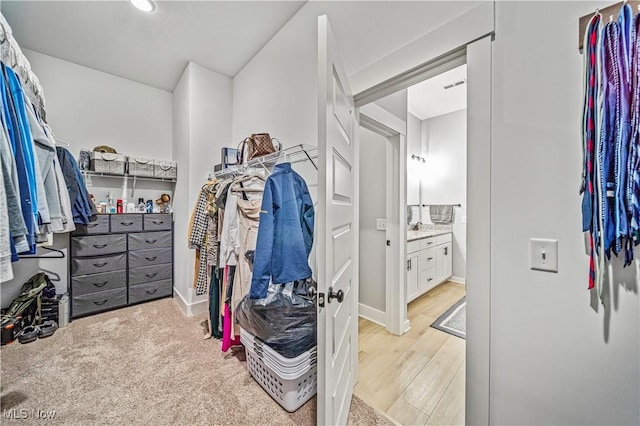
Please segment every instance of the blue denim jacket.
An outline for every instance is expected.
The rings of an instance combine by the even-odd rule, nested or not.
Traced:
[[[312,273],[308,263],[308,258],[313,244],[314,214],[313,203],[304,179],[293,170],[290,163],[283,163],[275,166],[273,173],[266,181],[262,202],[250,294],[250,299],[258,299],[266,297],[269,283],[279,284],[310,277]]]

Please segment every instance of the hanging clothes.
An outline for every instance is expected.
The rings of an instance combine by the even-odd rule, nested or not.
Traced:
[[[599,296],[604,304],[604,277],[611,255],[624,257],[624,267],[631,265],[634,257],[634,248],[640,241],[640,76],[640,51],[639,30],[640,16],[634,16],[630,4],[624,3],[618,15],[618,22],[602,23],[602,17],[598,12],[589,20],[584,37],[584,96],[582,130],[583,157],[582,196],[582,230],[588,233],[589,257],[589,289],[596,288]]]
[[[4,173],[0,173],[0,282],[5,282],[13,279],[13,272],[11,262],[11,246],[10,225],[5,188]]]
[[[82,175],[76,160],[68,150],[62,147],[56,147],[58,159],[61,165],[62,172],[69,194],[70,201],[72,206],[73,221],[77,224],[87,224],[96,220],[97,211],[95,206],[90,197],[85,185],[84,179]]]
[[[293,170],[290,163],[282,163],[275,166],[265,185],[261,209],[250,295],[252,299],[265,298],[270,281],[277,284],[306,279],[311,276],[312,272],[307,261],[313,244],[314,214],[313,203],[304,179]]]

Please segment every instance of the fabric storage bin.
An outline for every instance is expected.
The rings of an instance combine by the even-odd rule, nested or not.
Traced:
[[[129,157],[128,162],[128,174],[135,176],[148,177],[154,177],[154,164],[155,160],[146,158],[138,157]]]
[[[92,293],[116,289],[126,287],[127,283],[127,275],[126,270],[120,270],[111,272],[85,275],[72,277],[71,282],[73,294],[74,297]]]
[[[142,231],[143,218],[143,214],[116,214],[110,216],[110,224],[111,232],[129,232]]]
[[[129,304],[141,302],[153,299],[171,296],[173,291],[171,280],[163,280],[165,281],[160,281],[143,284],[133,285],[129,287]]]
[[[110,174],[123,175],[125,174],[125,170],[127,158],[125,155],[119,154],[96,152],[90,152],[90,170],[97,172]]]
[[[80,235],[95,234],[108,233],[110,229],[109,224],[109,215],[101,214],[97,214],[97,220],[86,225],[76,224],[76,229],[72,233],[73,236]]]
[[[154,265],[146,267],[130,268],[129,271],[129,285],[144,284],[144,283],[167,280],[172,279],[173,263],[167,263],[165,264]]]
[[[177,162],[169,160],[155,160],[154,165],[154,177],[176,179],[177,177]]]
[[[172,223],[172,214],[161,213],[157,214],[153,213],[151,214],[144,214],[144,230],[170,230]]]
[[[117,289],[87,294],[73,298],[72,305],[73,313],[74,317],[91,313],[112,309],[118,307],[125,306],[127,303],[127,288],[121,288]]]
[[[92,274],[108,272],[127,269],[127,253],[121,253],[119,254],[102,256],[98,257],[72,258],[71,263],[71,275],[75,276]]]
[[[128,245],[130,251],[156,248],[171,247],[172,245],[172,235],[170,231],[158,231],[154,232],[132,233],[128,235]]]
[[[71,250],[72,256],[97,256],[115,253],[123,252],[127,250],[127,234],[108,234],[106,235],[99,235],[72,237],[72,243]]]
[[[172,248],[160,248],[158,249],[138,250],[129,252],[129,268],[133,268],[156,265],[166,263],[172,263]]]

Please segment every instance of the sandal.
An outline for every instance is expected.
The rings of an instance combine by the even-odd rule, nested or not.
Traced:
[[[39,338],[45,338],[50,336],[53,335],[58,328],[58,326],[56,322],[52,320],[48,320],[43,323],[43,324],[39,326],[38,335]]]
[[[22,330],[18,336],[18,339],[21,344],[24,344],[32,342],[36,340],[38,336],[39,330],[40,329],[36,326],[27,326]]]

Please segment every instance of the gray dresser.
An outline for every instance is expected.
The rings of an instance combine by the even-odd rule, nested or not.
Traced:
[[[70,249],[71,287],[71,317],[75,318],[164,297],[173,296],[173,214],[100,214],[97,221],[85,226],[80,226],[72,233]]]

